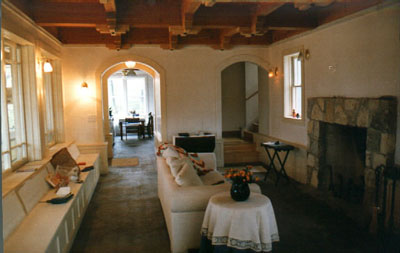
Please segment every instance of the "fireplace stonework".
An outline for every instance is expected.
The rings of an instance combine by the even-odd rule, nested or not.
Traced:
[[[364,179],[366,194],[364,197],[364,204],[371,203],[375,186],[375,176],[374,169],[381,164],[390,166],[394,164],[394,157],[396,141],[397,103],[396,97],[364,98],[324,97],[308,98],[308,106],[307,114],[309,119],[308,126],[307,168],[308,172],[308,182],[316,187],[323,188],[321,180],[325,173],[319,173],[324,165],[324,139],[321,135],[322,123],[329,123],[355,127],[366,128],[367,132],[366,143]]]

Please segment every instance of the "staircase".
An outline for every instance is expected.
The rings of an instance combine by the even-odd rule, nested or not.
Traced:
[[[255,143],[250,142],[237,138],[224,138],[224,161],[225,165],[243,165],[259,163],[259,153],[256,149]]]

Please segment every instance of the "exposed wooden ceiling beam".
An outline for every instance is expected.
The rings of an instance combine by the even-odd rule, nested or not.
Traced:
[[[186,33],[192,33],[191,30],[193,25],[193,21],[194,15],[200,6],[202,4],[199,2],[194,2],[191,0],[182,0],[182,4],[181,13],[182,22],[183,32]]]

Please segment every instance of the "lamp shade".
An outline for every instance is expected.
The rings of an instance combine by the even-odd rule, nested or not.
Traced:
[[[53,68],[51,64],[47,59],[45,63],[44,62],[43,71],[47,73],[54,71],[53,70]]]
[[[131,69],[135,67],[136,63],[137,62],[131,61],[126,61],[125,63],[126,67]]]

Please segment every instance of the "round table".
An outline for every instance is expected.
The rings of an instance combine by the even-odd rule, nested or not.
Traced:
[[[279,241],[278,230],[272,205],[269,198],[261,194],[252,192],[246,201],[238,202],[232,199],[229,192],[221,192],[211,197],[206,210],[202,226],[201,232],[203,239],[202,240],[200,252],[205,252],[210,251],[209,247],[206,251],[203,238],[207,238],[211,243],[212,247],[222,245],[239,250],[251,250],[255,252],[267,252],[272,250],[272,242]]]

